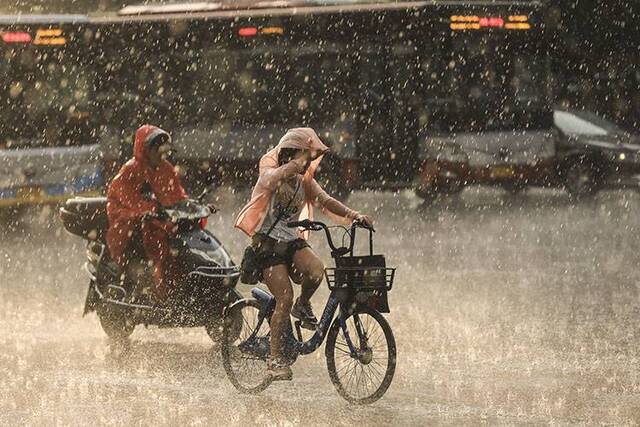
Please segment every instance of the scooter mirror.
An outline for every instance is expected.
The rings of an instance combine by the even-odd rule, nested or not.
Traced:
[[[214,187],[215,186],[211,185],[204,188],[200,195],[196,197],[196,200],[200,201],[198,202],[203,202],[205,198]]]

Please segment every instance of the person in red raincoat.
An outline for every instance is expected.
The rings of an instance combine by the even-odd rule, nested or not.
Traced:
[[[156,211],[158,202],[163,206],[168,207],[188,197],[172,164],[164,158],[170,149],[171,139],[167,132],[155,126],[145,124],[136,131],[134,146],[134,157],[124,164],[109,186],[107,194],[107,211],[109,226],[106,237],[109,250],[113,259],[122,267],[126,267],[132,238],[140,231],[142,238],[142,243],[147,259],[153,263],[156,300],[165,301],[171,287],[173,260],[169,245],[169,236],[173,231],[172,224],[155,219],[148,221],[144,220],[147,215]]]

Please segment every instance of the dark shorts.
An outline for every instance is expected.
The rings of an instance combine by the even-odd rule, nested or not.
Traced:
[[[278,265],[285,265],[288,267],[292,265],[294,256],[297,251],[310,246],[304,239],[299,238],[289,242],[281,241],[266,236],[258,232],[252,239],[252,245],[256,251],[257,261],[261,270]]]

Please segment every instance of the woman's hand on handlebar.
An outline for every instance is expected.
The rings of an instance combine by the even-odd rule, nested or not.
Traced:
[[[373,230],[371,231],[375,231],[373,218],[368,215],[358,213],[355,218],[354,220],[362,225],[366,228]]]

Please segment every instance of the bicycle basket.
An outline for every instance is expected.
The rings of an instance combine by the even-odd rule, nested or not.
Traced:
[[[325,275],[330,290],[341,289],[349,289],[357,291],[373,291],[378,290],[385,291],[389,291],[392,287],[395,274],[395,268],[387,268],[384,255],[370,255],[366,256],[353,256],[336,258],[336,268],[325,268]]]

